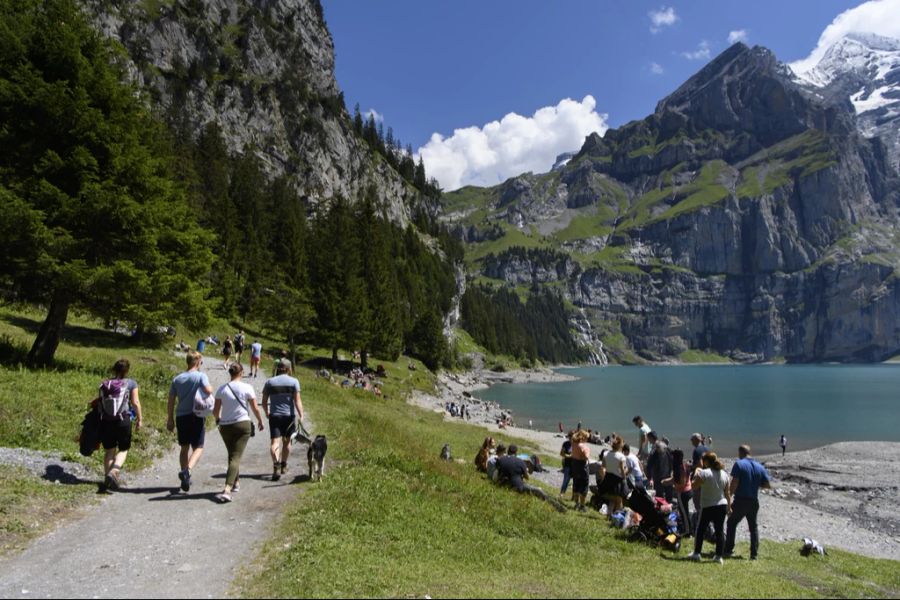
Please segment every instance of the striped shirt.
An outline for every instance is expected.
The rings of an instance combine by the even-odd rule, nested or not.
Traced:
[[[265,384],[263,394],[268,397],[269,409],[270,416],[281,416],[292,417],[295,415],[294,400],[295,393],[300,392],[300,382],[295,378],[287,374],[283,374],[269,379]]]

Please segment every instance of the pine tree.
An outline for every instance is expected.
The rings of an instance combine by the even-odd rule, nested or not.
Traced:
[[[1,260],[0,281],[20,298],[42,303],[50,308],[26,360],[34,367],[51,364],[70,308],[76,307],[102,316],[123,319],[143,331],[176,319],[199,326],[210,317],[204,302],[204,277],[211,263],[210,236],[196,225],[194,216],[189,213],[184,193],[168,170],[167,145],[161,129],[128,85],[109,45],[86,22],[78,6],[70,0],[49,0],[39,3],[22,0],[10,0],[0,5],[0,124],[0,215],[12,242],[3,248],[31,246],[22,256]]]

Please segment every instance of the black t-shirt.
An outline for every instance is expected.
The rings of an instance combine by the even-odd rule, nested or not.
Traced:
[[[561,450],[562,454],[567,455],[571,455],[572,451],[572,441],[567,439],[563,442]],[[563,459],[563,467],[567,468],[571,466],[571,456],[565,456]]]
[[[709,451],[708,447],[704,444],[700,444],[694,448],[692,456],[692,470],[702,467],[701,462],[702,456]]]
[[[524,478],[528,472],[526,463],[521,459],[515,456],[505,456],[497,459],[497,466],[501,480],[507,480],[512,487],[519,491],[524,490]]]

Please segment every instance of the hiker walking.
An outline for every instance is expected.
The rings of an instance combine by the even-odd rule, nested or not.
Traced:
[[[234,343],[235,359],[237,363],[242,363],[242,355],[244,348],[245,342],[245,338],[244,331],[240,330],[234,337]]]
[[[784,457],[786,453],[787,441],[785,435],[782,434],[780,438],[779,444],[782,450],[782,456]]]
[[[223,368],[228,371],[231,356],[234,350],[233,342],[230,336],[226,336],[226,338],[223,344],[222,352],[224,356]]]
[[[739,450],[739,458],[732,467],[730,489],[733,498],[732,509],[727,521],[724,556],[729,557],[734,553],[736,526],[746,517],[750,534],[750,560],[756,560],[758,556],[759,540],[757,519],[759,508],[758,494],[760,488],[771,489],[771,484],[769,474],[763,465],[753,459],[749,445],[740,445]]]
[[[254,340],[254,343],[250,347],[251,354],[250,359],[250,377],[256,377],[258,373],[261,356],[262,346],[258,340]]]
[[[250,385],[242,382],[243,367],[238,361],[229,367],[230,382],[223,385],[215,393],[214,417],[228,452],[228,465],[224,490],[215,497],[221,503],[232,502],[231,493],[239,491],[239,471],[241,458],[249,439],[256,434],[249,414],[252,409],[260,432],[264,430],[263,420],[257,403],[254,388]]]
[[[271,446],[270,450],[273,463],[272,481],[278,481],[287,469],[287,461],[289,457],[291,436],[296,432],[296,423],[298,419],[302,420],[303,412],[300,394],[300,382],[291,375],[292,370],[290,362],[285,359],[276,362],[275,369],[275,376],[266,381],[263,391],[263,409],[269,420]]]
[[[189,351],[186,358],[187,370],[174,378],[170,386],[167,409],[168,414],[167,429],[170,432],[177,430],[178,443],[180,447],[180,468],[179,477],[181,490],[186,492],[190,490],[191,480],[191,472],[202,456],[205,439],[205,428],[206,418],[195,414],[195,399],[199,394],[202,398],[210,396],[213,390],[206,374],[199,371],[202,361],[202,355],[195,351]]]
[[[101,487],[101,491],[116,490],[121,487],[120,473],[132,443],[132,408],[134,412],[134,429],[140,431],[142,424],[142,411],[139,399],[139,388],[135,380],[126,378],[131,367],[128,359],[120,359],[111,367],[114,377],[105,381],[100,385],[98,401],[101,418],[99,432],[99,437],[105,451],[104,462],[104,482]]]

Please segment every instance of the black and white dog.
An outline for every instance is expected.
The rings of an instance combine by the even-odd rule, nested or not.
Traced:
[[[324,460],[327,449],[327,443],[326,436],[322,435],[317,435],[308,448],[308,452],[309,476],[311,481],[320,481],[324,473]]]

